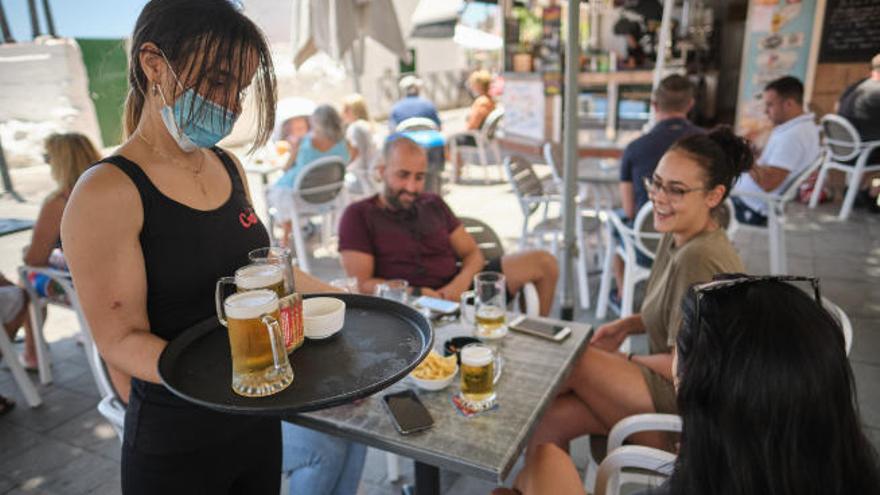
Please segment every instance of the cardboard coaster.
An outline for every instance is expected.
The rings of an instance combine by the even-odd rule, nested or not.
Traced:
[[[489,403],[481,405],[475,404],[462,397],[460,393],[451,395],[451,401],[458,413],[467,418],[499,408],[497,399]]]

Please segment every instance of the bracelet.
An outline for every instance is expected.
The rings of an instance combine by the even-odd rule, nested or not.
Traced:
[[[632,356],[633,358],[634,354],[635,353],[631,352],[627,354],[627,361],[632,361]]]
[[[418,297],[422,295],[422,288],[420,287],[412,287],[411,292],[412,295]]]

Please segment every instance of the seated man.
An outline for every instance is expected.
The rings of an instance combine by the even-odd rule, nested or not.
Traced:
[[[869,77],[858,82],[847,88],[840,98],[837,109],[837,113],[851,122],[858,132],[863,141],[873,141],[880,140],[880,54],[876,54],[871,61],[871,71]],[[876,174],[869,174],[864,180],[856,200],[855,206],[860,207],[868,206],[872,212],[880,212],[880,206],[877,199],[880,192],[878,187],[871,188],[871,183]],[[867,165],[880,163],[880,149],[875,149],[868,158]],[[851,164],[855,164],[857,159],[853,159]]]
[[[437,124],[439,130],[442,126],[441,121],[435,105],[429,100],[420,96],[420,93],[423,83],[420,79],[411,75],[409,75],[400,80],[399,86],[400,90],[405,96],[393,105],[388,119],[389,131],[394,134],[398,125],[402,122],[410,118],[418,117],[430,119]]]
[[[377,168],[385,183],[383,192],[352,204],[344,212],[339,229],[339,249],[346,274],[357,278],[360,292],[372,294],[376,285],[387,279],[404,279],[409,282],[411,293],[458,301],[462,292],[468,290],[476,273],[487,270],[501,272],[505,275],[509,293],[515,293],[528,282],[535,283],[540,301],[540,315],[548,315],[552,305],[558,274],[557,260],[546,251],[525,251],[486,261],[473,239],[439,196],[423,192],[428,158],[423,148],[405,136],[393,134],[385,144],[384,163]]]
[[[818,158],[820,151],[819,131],[814,119],[814,114],[805,112],[803,108],[804,86],[798,79],[789,75],[767,83],[763,93],[765,113],[774,126],[766,146],[760,156],[756,166],[742,176],[733,191],[732,199],[735,205],[737,221],[745,224],[763,226],[767,224],[767,204],[760,199],[746,194],[750,193],[765,193],[776,194],[780,192],[805,168],[812,164]],[[746,195],[739,196],[738,192]]]

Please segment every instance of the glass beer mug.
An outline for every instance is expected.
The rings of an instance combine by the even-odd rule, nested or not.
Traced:
[[[503,274],[495,272],[480,272],[474,276],[474,289],[461,294],[461,314],[464,321],[475,326],[475,335],[480,338],[491,339],[500,338],[507,334],[506,315],[506,281]],[[473,317],[468,311],[467,301],[473,297],[474,302]]]
[[[484,409],[494,404],[496,398],[495,385],[500,377],[501,363],[496,357],[491,347],[481,343],[475,343],[464,346],[460,352],[461,395],[465,402],[478,409]]]
[[[279,323],[279,300],[276,293],[270,290],[261,289],[240,292],[227,297],[218,309],[218,317],[221,323],[227,327],[232,361],[232,388],[235,393],[248,397],[262,397],[282,391],[293,382],[294,374],[288,359]]]
[[[293,269],[294,260],[290,249],[275,246],[255,249],[249,252],[248,257],[252,264],[268,264],[277,266],[281,268],[284,280],[284,294],[279,294],[279,298],[295,292],[294,274]]]

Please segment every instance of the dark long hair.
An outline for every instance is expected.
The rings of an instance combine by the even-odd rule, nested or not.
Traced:
[[[131,135],[137,126],[143,110],[147,88],[147,79],[138,59],[144,43],[153,42],[166,58],[182,84],[195,89],[206,99],[216,101],[231,109],[240,107],[242,94],[234,89],[246,87],[251,81],[245,79],[256,64],[253,86],[254,100],[258,104],[257,133],[252,150],[267,142],[273,129],[276,93],[274,70],[268,45],[261,31],[228,0],[151,0],[144,8],[138,18],[132,37],[129,65],[129,90],[125,104],[124,127],[126,135]],[[186,121],[193,119],[204,109],[191,107],[187,110]],[[183,91],[180,87],[174,87],[174,95]],[[224,76],[220,71],[226,71],[229,76]]]
[[[681,446],[670,485],[673,494],[755,494],[788,495],[878,493],[880,484],[876,454],[862,432],[852,372],[845,354],[844,341],[839,323],[806,293],[784,282],[761,281],[703,294],[699,322],[694,322],[697,299],[692,289],[683,301],[683,324],[677,338],[678,366],[678,408],[683,420]]]

